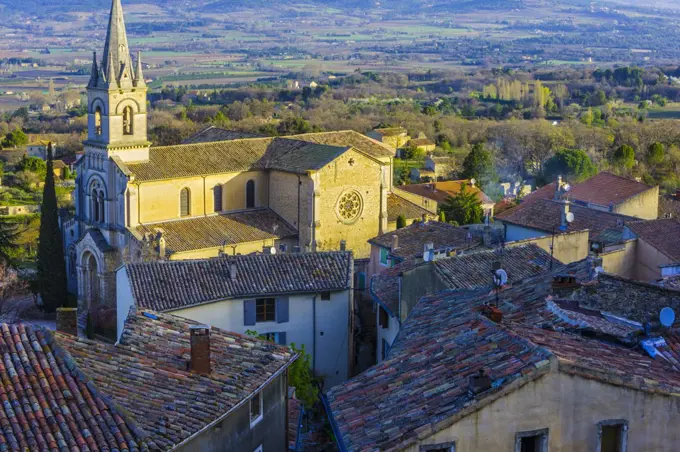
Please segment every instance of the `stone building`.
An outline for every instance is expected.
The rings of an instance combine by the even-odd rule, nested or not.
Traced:
[[[115,306],[115,270],[125,262],[148,259],[182,259],[215,257],[221,254],[248,254],[266,249],[270,252],[345,250],[353,250],[359,281],[371,250],[367,240],[389,230],[392,219],[403,213],[410,219],[420,218],[426,211],[408,203],[387,202],[392,196],[392,150],[379,142],[352,131],[307,134],[282,138],[242,137],[205,141],[221,135],[214,130],[196,137],[187,144],[153,148],[147,138],[146,88],[140,56],[133,63],[128,46],[120,0],[113,1],[102,61],[94,57],[91,78],[88,87],[88,137],[85,143],[85,155],[76,164],[75,217],[63,222],[70,290],[77,293],[82,306],[87,310],[94,305]]]

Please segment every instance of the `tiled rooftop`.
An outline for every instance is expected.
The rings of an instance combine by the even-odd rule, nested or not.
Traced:
[[[476,193],[479,200],[482,204],[489,204],[494,202],[477,186],[471,187],[468,180],[461,180],[459,181],[446,181],[422,184],[411,184],[398,187],[403,190],[441,203],[446,202],[449,197],[454,196],[460,192],[463,186],[466,186],[467,191]]]
[[[674,262],[680,262],[680,222],[676,219],[657,219],[659,220],[641,221],[626,224],[635,235],[649,244],[665,255]]]
[[[260,138],[264,136],[243,132],[223,129],[213,126],[209,126],[183,141],[182,144],[223,141],[240,139],[251,138]]]
[[[401,259],[423,256],[424,250],[425,243],[433,243],[435,250],[443,248],[461,250],[468,249],[479,244],[480,240],[472,237],[468,239],[468,231],[464,229],[445,223],[434,221],[430,221],[426,223],[419,221],[413,224],[379,236],[370,240],[368,242],[387,249],[391,249],[392,241],[394,236],[398,237],[398,248],[390,253]]]
[[[86,376],[72,367],[73,361],[52,339],[52,333],[29,325],[13,325],[1,324],[0,349],[3,355],[0,367],[0,388],[3,404],[0,410],[0,450],[107,450],[130,451],[139,450],[143,435],[136,430],[131,419],[96,387],[89,384]]]
[[[388,148],[374,140],[353,131],[327,132],[274,138],[264,137],[232,139],[236,136],[231,132],[215,128],[211,128],[189,139],[188,143],[173,146],[151,147],[148,161],[127,164],[127,169],[134,174],[136,181],[147,181],[253,170],[276,169],[298,173],[321,168],[348,149],[352,148],[373,158],[390,157],[393,153]],[[223,137],[230,137],[223,141],[204,141]]]
[[[161,229],[166,242],[166,254],[170,255],[174,253],[213,248],[235,244],[293,237],[297,235],[297,231],[284,220],[269,209],[258,209],[233,213],[221,214],[140,225],[136,227],[136,234],[140,237],[147,233],[154,234],[157,229]]]
[[[666,345],[657,347],[663,358],[654,359],[640,347],[641,325],[595,310],[585,309],[575,300],[550,299],[552,275],[545,274],[503,290],[497,295],[490,291],[450,291],[422,299],[407,318],[385,361],[328,392],[326,396],[340,438],[347,450],[402,450],[456,422],[525,382],[550,371],[549,361],[557,362],[559,371],[608,384],[654,393],[677,394],[680,390],[680,337],[675,330],[665,334]],[[481,369],[492,379],[491,389],[476,395],[468,391],[468,379]],[[581,282],[589,282],[592,262],[584,261],[563,267],[560,272],[572,274]],[[501,324],[493,323],[481,314],[483,305],[496,304],[504,314]]]
[[[408,133],[406,129],[402,127],[391,127],[387,128],[381,128],[373,129],[373,131],[383,136],[393,136],[404,135]]]
[[[289,349],[262,340],[223,331],[215,328],[211,329],[211,374],[202,376],[187,369],[190,356],[190,339],[189,326],[195,323],[177,317],[141,310],[132,309],[119,342],[115,345],[98,342],[59,333],[54,335],[54,342],[69,355],[70,365],[86,376],[88,383],[80,386],[97,388],[112,402],[126,413],[151,449],[167,450],[185,440],[230,411],[290,365],[296,357]],[[83,400],[76,396],[76,401],[82,405]],[[52,388],[58,385],[48,380]],[[64,386],[63,395],[69,394]],[[86,398],[88,406],[93,403]]]
[[[616,205],[631,197],[653,188],[643,183],[607,172],[602,172],[585,181],[573,185],[569,192],[569,199],[595,204],[603,207],[607,207],[612,203]],[[555,183],[551,183],[526,196],[524,200],[529,201],[537,199],[553,199],[555,191]]]
[[[543,199],[535,199],[529,202],[523,202],[517,206],[498,214],[495,218],[503,222],[550,233],[554,229],[558,232],[560,227],[562,206],[558,201]],[[635,218],[576,205],[572,202],[569,207],[575,218],[568,228],[569,231],[589,230],[591,240],[595,240],[599,235],[605,232],[610,236],[613,231],[623,231],[623,225],[640,220]]]
[[[328,291],[345,290],[351,286],[353,267],[351,252],[319,252],[315,253],[288,253],[272,255],[264,254],[233,256],[196,260],[156,261],[126,264],[126,268],[136,305],[158,311],[167,311],[220,300],[253,296],[264,296],[268,294],[309,293]],[[235,279],[231,278],[232,263],[236,266]]]
[[[432,215],[432,213],[421,207],[393,193],[388,193],[387,200],[387,204],[388,222],[396,222],[398,217],[402,214],[406,220],[421,219],[423,215]]]

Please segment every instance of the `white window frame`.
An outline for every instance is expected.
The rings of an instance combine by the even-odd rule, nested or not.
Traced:
[[[621,452],[627,452],[627,436],[629,424],[627,420],[623,419],[610,419],[608,420],[604,420],[597,423],[597,441],[596,452],[601,452],[602,444],[602,439],[603,427],[610,426],[620,426],[621,428],[620,438],[621,446]]]
[[[259,391],[253,395],[249,402],[250,426],[251,429],[260,422],[262,421],[263,417],[263,396],[262,391]],[[259,401],[259,414],[254,420],[252,417],[252,408],[253,400],[257,394]]]
[[[515,436],[515,452],[521,452],[521,443],[523,438],[532,437],[541,437],[541,450],[538,452],[548,452],[549,448],[549,428],[530,431],[518,432]]]

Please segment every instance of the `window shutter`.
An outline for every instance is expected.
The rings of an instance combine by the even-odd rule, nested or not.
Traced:
[[[279,332],[278,335],[278,344],[281,345],[287,345],[286,338],[286,332]]]
[[[244,300],[244,325],[249,326],[256,325],[256,300],[252,299],[248,300]]]
[[[283,323],[289,321],[289,301],[288,297],[280,297],[282,298],[277,298],[276,303],[276,319],[277,323]]]

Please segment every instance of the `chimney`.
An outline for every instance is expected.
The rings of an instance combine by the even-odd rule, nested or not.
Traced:
[[[296,245],[297,246],[293,246],[293,253],[300,253],[301,251],[301,247]]]
[[[231,281],[236,281],[237,275],[237,268],[236,263],[233,262],[230,264],[230,268],[229,273]]]
[[[269,247],[265,245],[262,250],[263,254],[271,254],[271,247]]]
[[[563,176],[559,175],[556,182],[554,198],[555,200],[559,200],[561,197],[561,191],[563,182],[562,177]]]
[[[191,352],[190,371],[201,374],[208,374],[211,372],[210,355],[210,326],[206,325],[192,325],[190,328],[190,334]]]
[[[78,317],[77,308],[72,308],[63,307],[57,308],[56,329],[57,331],[75,336],[78,336]]]
[[[397,235],[396,234],[392,236],[391,251],[392,252],[393,252],[399,248],[399,239]]]
[[[491,227],[489,226],[485,226],[483,231],[483,235],[482,237],[484,246],[488,248],[492,246]]]
[[[159,258],[164,259],[166,256],[166,241],[163,235],[164,231],[160,230],[159,229],[157,237]]]
[[[340,251],[346,251],[346,239],[345,241],[344,239],[340,241]]]
[[[488,318],[492,321],[496,323],[501,323],[503,319],[503,314],[501,310],[495,306],[487,305],[482,308],[482,314]]]
[[[560,230],[564,231],[567,230],[568,224],[567,217],[570,211],[569,204],[569,202],[565,200],[561,202],[560,223]]]
[[[480,369],[477,375],[470,376],[469,381],[469,389],[473,396],[475,395],[491,389],[492,385],[491,379],[486,373],[484,369]]]

